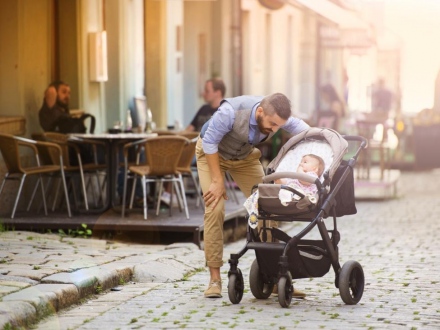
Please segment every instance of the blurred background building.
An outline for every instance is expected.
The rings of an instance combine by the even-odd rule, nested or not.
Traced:
[[[394,96],[390,116],[395,117],[401,112],[402,82],[402,39],[386,26],[386,1],[320,0],[204,0],[197,1],[165,0],[0,0],[0,107],[2,116],[22,116],[26,123],[25,137],[41,130],[38,121],[38,111],[43,99],[43,91],[52,80],[61,79],[68,82],[72,87],[71,108],[85,110],[98,118],[96,132],[104,132],[116,121],[125,119],[128,108],[134,109],[133,97],[144,94],[158,128],[165,128],[178,122],[185,127],[203,102],[202,94],[205,80],[215,76],[223,77],[227,87],[227,97],[243,94],[266,94],[280,91],[291,98],[295,114],[307,120],[320,108],[319,87],[330,83],[346,103],[349,117],[374,110],[372,98],[380,77]]]

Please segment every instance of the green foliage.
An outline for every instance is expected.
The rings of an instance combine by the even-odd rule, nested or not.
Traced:
[[[4,232],[13,231],[16,229],[13,227],[10,228],[6,225],[4,225],[3,221],[0,220],[0,232]]]
[[[68,229],[67,234],[63,229],[59,229],[58,232],[60,236],[65,237],[67,236],[74,237],[90,238],[92,235],[92,230],[87,228],[87,225],[85,224],[81,224],[81,228],[79,229],[71,230],[73,229]]]

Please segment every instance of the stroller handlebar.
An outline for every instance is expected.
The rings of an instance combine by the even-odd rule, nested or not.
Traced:
[[[361,142],[361,144],[360,148],[366,148],[368,145],[368,140],[365,138],[361,136],[347,135],[342,135],[343,138],[348,141],[356,141]]]
[[[315,182],[320,180],[312,176],[307,174],[294,172],[276,172],[269,175],[263,177],[263,181],[264,183],[268,183],[275,180],[285,178],[297,179],[303,181],[313,184],[317,183]]]

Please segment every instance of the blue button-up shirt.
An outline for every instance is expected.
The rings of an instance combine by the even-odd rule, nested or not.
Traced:
[[[213,154],[218,152],[218,146],[224,136],[232,130],[235,119],[235,111],[228,102],[224,102],[218,109],[210,120],[209,125],[203,136],[202,144],[204,152],[207,154]],[[250,144],[254,144],[254,137],[258,143],[268,136],[259,132],[255,114],[259,104],[258,102],[252,109],[249,125],[249,132],[248,141]],[[309,128],[309,125],[299,118],[290,117],[284,125],[280,127],[282,129],[292,134],[297,134],[304,130]],[[258,138],[255,137],[255,134],[259,134]]]

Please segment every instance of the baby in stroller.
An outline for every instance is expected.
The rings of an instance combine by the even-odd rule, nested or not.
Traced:
[[[279,198],[282,205],[286,206],[293,200],[300,200],[304,194],[312,203],[316,203],[318,196],[318,190],[317,185],[303,180],[288,178],[275,179],[275,183],[285,185],[293,189],[295,192],[284,189],[280,189],[279,194]],[[324,171],[325,165],[322,158],[313,154],[307,154],[302,157],[297,169],[297,173],[304,173],[314,178],[320,178]],[[244,205],[248,212],[250,221],[249,222],[251,228],[256,228],[258,212],[258,201],[259,195],[257,189],[245,202]],[[299,209],[302,205],[298,205]]]
[[[292,298],[293,288],[292,279],[319,277],[323,276],[333,267],[336,276],[335,285],[339,289],[342,300],[348,304],[355,304],[361,299],[364,285],[364,276],[362,268],[358,262],[351,260],[340,266],[338,258],[338,245],[340,238],[336,223],[336,217],[355,213],[354,196],[353,170],[360,151],[366,147],[366,139],[356,136],[341,136],[335,130],[320,128],[311,128],[293,137],[283,146],[278,154],[267,167],[267,174],[249,199],[247,207],[249,215],[246,245],[239,253],[231,254],[228,289],[229,297],[232,303],[239,303],[242,297],[244,288],[242,275],[238,265],[239,258],[249,250],[254,249],[256,258],[251,267],[249,278],[251,293],[258,299],[268,299],[275,284],[278,289],[278,301],[282,307],[288,307]],[[309,223],[292,237],[274,225],[274,221],[283,222],[300,221]],[[303,174],[301,163],[312,159],[312,168],[316,168],[315,160],[319,165],[316,175]],[[348,149],[348,141],[359,142],[360,146],[348,161],[342,160]],[[322,238],[315,240],[303,238],[316,226]],[[324,219],[333,217],[333,229],[327,229]],[[316,192],[314,196],[304,190],[304,182]],[[282,200],[284,190],[291,200]],[[292,172],[292,168],[299,168],[299,172]],[[296,186],[302,182],[303,187]]]

